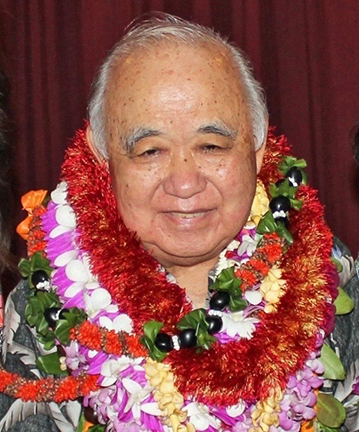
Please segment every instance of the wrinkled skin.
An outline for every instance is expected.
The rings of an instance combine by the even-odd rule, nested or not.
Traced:
[[[121,61],[113,68],[105,96],[106,129],[111,177],[120,213],[127,227],[138,234],[144,247],[181,282],[186,282],[186,278],[197,279],[197,286],[207,285],[206,276],[208,271],[215,263],[220,253],[229,243],[243,226],[248,216],[255,189],[256,177],[263,155],[263,147],[255,153],[252,131],[244,92],[237,72],[225,54],[213,46],[190,47],[173,43],[147,50],[135,50],[132,55]]]

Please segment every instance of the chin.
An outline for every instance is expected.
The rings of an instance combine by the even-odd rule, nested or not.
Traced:
[[[182,245],[171,247],[165,246],[167,247],[162,248],[158,246],[149,248],[144,245],[144,248],[158,261],[166,268],[173,266],[183,266],[185,267],[197,265],[208,261],[217,259],[220,253],[227,244],[227,243],[222,247],[218,247],[218,245],[211,247],[212,246],[198,248],[194,248],[193,245],[189,246]],[[201,244],[197,241],[197,245]]]

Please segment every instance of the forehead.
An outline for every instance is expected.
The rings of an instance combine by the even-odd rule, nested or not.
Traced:
[[[161,122],[164,116],[168,119],[173,114],[173,120],[186,116],[193,120],[199,116],[207,116],[209,120],[220,120],[226,122],[232,122],[246,114],[245,95],[238,71],[223,48],[213,45],[199,45],[193,46],[177,43],[169,43],[147,49],[137,49],[131,54],[125,58],[119,58],[112,68],[105,94],[105,117],[107,121],[107,127],[120,127],[125,129],[142,123]]]

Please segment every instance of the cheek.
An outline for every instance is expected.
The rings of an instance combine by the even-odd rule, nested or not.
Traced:
[[[121,215],[126,221],[133,217],[137,217],[145,213],[149,208],[154,194],[159,182],[159,176],[155,169],[148,168],[142,169],[132,166],[132,162],[130,160],[129,163],[118,163],[110,169],[111,175],[112,183],[119,209]]]
[[[221,188],[227,191],[226,195],[236,195],[246,193],[251,197],[251,192],[256,181],[256,167],[254,154],[249,153],[249,154],[235,158],[229,162],[223,161],[218,165],[215,172],[218,184]]]

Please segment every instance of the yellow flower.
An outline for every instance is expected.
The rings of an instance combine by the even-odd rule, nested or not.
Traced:
[[[172,428],[173,432],[195,432],[194,426],[190,423],[186,423],[187,419],[187,413],[182,408],[184,404],[184,397],[176,390],[174,383],[174,377],[168,364],[158,363],[148,357],[144,366],[146,373],[146,377],[155,389],[153,394],[154,398],[163,414],[165,423]]]
[[[281,277],[282,273],[280,269],[275,265],[269,272],[262,282],[260,288],[260,290],[265,300],[268,302],[264,310],[266,313],[271,312],[275,309],[274,305],[278,302],[280,298],[284,293],[284,289],[285,281]]]
[[[269,200],[265,189],[263,183],[259,180],[257,180],[257,184],[255,196],[252,205],[249,218],[246,225],[253,225],[257,226],[260,220],[264,214],[268,211],[269,207]]]
[[[251,416],[254,428],[250,428],[249,432],[269,432],[271,426],[277,427],[279,424],[279,419],[278,415],[281,411],[279,402],[283,394],[279,393],[277,398],[269,398],[263,402],[259,401],[256,405],[256,408],[252,411]]]

